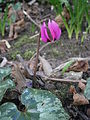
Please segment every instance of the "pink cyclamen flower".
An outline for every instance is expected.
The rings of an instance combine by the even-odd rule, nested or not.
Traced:
[[[47,42],[51,42],[52,38],[54,40],[52,41],[58,40],[60,38],[61,34],[61,30],[58,25],[54,20],[49,20],[48,23],[48,28],[45,23],[44,21],[41,27],[41,37],[42,41],[46,43]],[[49,31],[50,34],[48,34],[48,29]],[[51,36],[51,37],[50,38],[50,36]]]

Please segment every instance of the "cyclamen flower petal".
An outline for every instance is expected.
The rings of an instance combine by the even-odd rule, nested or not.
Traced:
[[[56,40],[58,40],[60,38],[61,34],[61,30],[56,22],[52,20],[52,26],[53,30],[55,33]]]
[[[51,21],[49,19],[48,26],[48,27],[51,33],[53,40],[55,40],[55,33],[53,29]]]
[[[51,40],[50,39],[48,35],[46,25],[44,21],[43,24],[41,27],[41,37],[43,42],[47,42]]]
[[[50,30],[51,34],[53,38],[53,41],[58,40],[60,38],[61,34],[61,30],[56,22],[52,20],[51,22],[50,19],[48,23],[48,27]]]

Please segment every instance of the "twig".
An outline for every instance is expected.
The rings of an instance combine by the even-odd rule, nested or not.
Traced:
[[[39,34],[39,37],[37,43],[37,47],[36,58],[35,62],[36,60],[35,64],[34,75],[35,78],[36,75],[37,67],[39,54],[40,42],[40,35],[42,34]]]
[[[27,4],[31,6],[32,5],[36,2],[36,0],[32,0]]]
[[[69,60],[75,60],[73,61],[80,60],[90,60],[90,57],[83,58],[79,57],[72,57],[74,58],[69,58]]]
[[[32,39],[40,35],[38,34],[40,33],[36,34],[30,37],[30,39]]]
[[[81,80],[77,80],[65,79],[53,78],[45,76],[44,78],[43,76],[43,79],[48,80],[59,82],[62,82],[71,83],[69,82],[73,83],[77,83],[81,81],[81,82],[86,83],[88,82],[82,79]]]
[[[33,83],[33,87],[35,87],[36,79],[36,74],[38,61],[39,54],[40,42],[40,38],[41,34],[40,32],[39,37],[37,43],[37,48],[36,57],[34,69],[34,76]]]
[[[57,41],[53,42],[49,42],[45,44],[39,49],[39,53],[46,47],[51,44],[53,44]],[[36,56],[36,52],[31,58],[30,61],[32,61],[32,59]]]
[[[29,20],[33,23],[39,28],[40,28],[40,25],[39,25],[32,19],[30,15],[28,15],[28,13],[24,10],[23,9],[23,13],[27,16]]]

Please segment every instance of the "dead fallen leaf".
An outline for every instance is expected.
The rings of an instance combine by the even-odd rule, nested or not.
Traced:
[[[40,61],[42,64],[44,72],[47,76],[50,76],[52,71],[52,68],[48,61],[43,58],[44,57],[39,56]]]
[[[60,27],[65,28],[62,17],[60,16],[62,15],[58,15],[55,19],[55,20]],[[66,7],[64,5],[64,8],[62,14],[66,20],[68,23],[68,21],[70,18],[69,12],[68,11]]]
[[[35,62],[35,60],[37,59],[34,59],[29,62],[31,63],[28,63],[29,69],[31,69],[34,73],[35,67],[36,60]]]
[[[12,70],[12,75],[15,79],[17,84],[17,87],[16,87],[19,91],[23,90],[21,89],[26,86],[26,81],[25,83],[26,79],[25,77],[22,73],[21,70],[17,64],[14,64],[14,66]]]
[[[88,108],[87,111],[87,115],[90,119],[90,108]]]
[[[64,78],[69,79],[75,80],[79,80],[83,78],[82,77],[83,72],[77,72],[72,71],[64,73]]]
[[[20,19],[22,20],[19,20],[16,22],[12,24],[11,25],[10,27],[9,38],[14,38],[15,40],[18,36],[18,32],[19,33],[24,29],[25,23],[24,19]]]
[[[0,45],[0,52],[3,53],[7,51],[7,49],[5,41],[3,43],[1,40]]]
[[[86,85],[80,81],[78,84],[78,86],[83,92],[85,89]]]
[[[82,105],[89,104],[89,102],[85,97],[83,94],[79,94],[77,93],[73,95],[73,100],[74,100],[73,104],[76,105]]]
[[[16,39],[18,37],[18,33],[20,33],[23,29],[25,25],[24,19],[24,15],[22,10],[14,10],[11,4],[8,8],[9,9],[8,14],[8,18],[9,18],[14,14],[16,17],[15,22],[10,25],[9,38],[11,38]],[[11,40],[13,39],[9,39]]]
[[[72,85],[71,84],[69,91],[70,93],[75,94],[76,94],[76,90],[74,86]]]
[[[14,33],[13,34],[14,30],[13,32],[14,28],[13,24],[10,25],[9,37],[10,38],[12,38]]]
[[[76,61],[74,64],[69,67],[67,71],[72,71],[79,72],[83,71],[81,72],[86,72],[88,69],[88,65],[89,67],[88,62],[89,61],[79,60],[81,61]]]
[[[7,63],[8,60],[4,57],[2,57],[0,61],[2,61],[0,63],[0,67],[4,67]]]

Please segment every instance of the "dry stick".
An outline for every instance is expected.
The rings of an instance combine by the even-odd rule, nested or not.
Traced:
[[[36,57],[34,70],[34,76],[33,83],[33,87],[35,87],[36,74],[38,61],[39,54],[40,42],[40,38],[41,34],[40,32],[39,37],[37,43],[37,48]]]
[[[30,39],[32,39],[40,35],[39,34],[39,33],[36,34],[30,37]]]
[[[24,10],[23,9],[23,13],[27,16],[29,20],[33,23],[39,28],[40,28],[40,25],[37,24],[30,16],[31,15],[27,15],[29,14]]]
[[[49,42],[44,45],[39,49],[39,53],[46,47],[51,44],[53,44],[57,41],[53,42]],[[37,53],[36,53],[31,57],[30,61],[32,61],[34,57],[35,57]]]
[[[64,79],[55,78],[47,77],[42,77],[46,79],[44,80],[49,80],[58,82],[62,82],[71,83],[69,82],[73,83],[77,83],[81,81],[81,82],[86,83],[88,82],[84,80],[76,80]]]

